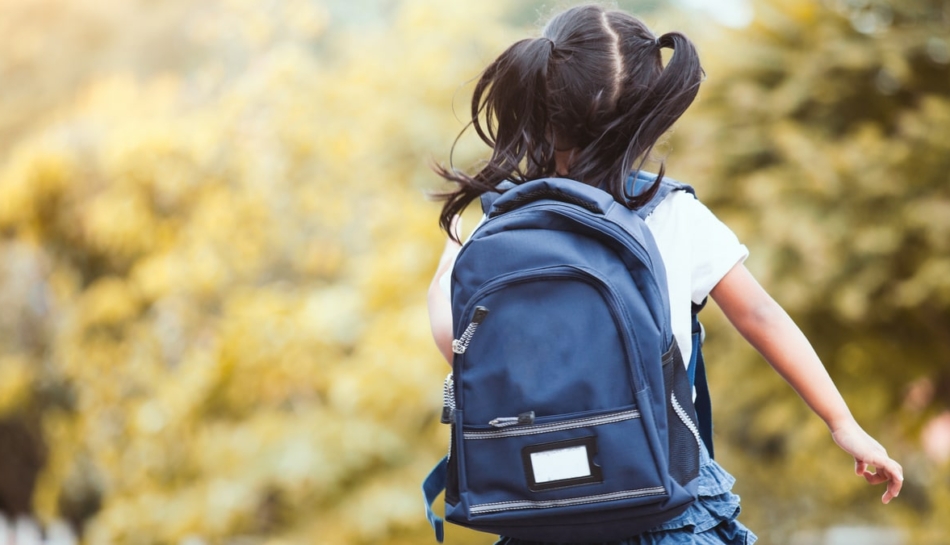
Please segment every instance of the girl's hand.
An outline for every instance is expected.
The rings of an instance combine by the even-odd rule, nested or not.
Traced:
[[[888,457],[884,448],[864,431],[854,420],[846,404],[808,340],[790,317],[758,283],[741,262],[722,278],[710,294],[736,329],[752,344],[828,426],[836,443],[855,458],[855,472],[872,484],[887,483],[887,489],[882,499],[885,504],[898,495],[904,481],[901,465]],[[869,465],[876,469],[873,473],[868,470]]]
[[[862,429],[855,421],[852,420],[832,430],[832,436],[837,445],[854,457],[856,474],[865,478],[868,483],[873,484],[887,483],[887,489],[882,498],[884,504],[888,503],[899,494],[903,483],[903,471],[901,466],[888,456],[884,447]],[[875,472],[869,472],[869,467],[875,468]]]

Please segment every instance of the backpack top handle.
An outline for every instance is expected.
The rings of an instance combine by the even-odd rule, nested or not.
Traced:
[[[507,190],[493,202],[488,213],[489,218],[502,214],[540,200],[554,200],[579,206],[595,214],[604,215],[615,202],[611,195],[601,190],[578,181],[562,178],[545,178],[527,182]]]

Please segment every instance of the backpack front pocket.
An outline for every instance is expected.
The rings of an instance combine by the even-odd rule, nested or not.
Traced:
[[[459,461],[465,475],[478,475],[478,479],[465,479],[467,488],[463,492],[471,516],[495,515],[501,518],[517,516],[526,510],[543,510],[553,508],[569,508],[575,512],[604,509],[604,503],[619,502],[625,505],[638,505],[660,501],[667,493],[645,435],[640,413],[633,405],[612,411],[598,411],[540,418],[531,423],[496,427],[512,420],[497,419],[496,426],[468,426],[463,429],[461,443],[463,453]]]

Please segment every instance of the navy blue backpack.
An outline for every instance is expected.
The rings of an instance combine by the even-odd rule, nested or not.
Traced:
[[[451,425],[450,451],[423,483],[427,515],[441,543],[444,523],[430,508],[436,497],[445,489],[445,517],[451,522],[474,529],[527,540],[564,543],[619,540],[642,533],[683,512],[697,497],[701,440],[712,446],[708,413],[700,430],[690,383],[696,380],[702,406],[709,411],[699,345],[700,329],[694,313],[694,353],[688,372],[671,331],[666,273],[658,249],[643,220],[670,191],[693,189],[665,179],[649,206],[631,211],[600,189],[571,180],[551,178],[523,183],[485,201],[487,218],[458,253],[452,277],[452,307],[455,330],[453,371],[446,380],[443,422]],[[632,194],[655,180],[645,172],[627,183]]]

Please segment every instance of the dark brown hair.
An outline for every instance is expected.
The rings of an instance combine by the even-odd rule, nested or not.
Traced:
[[[572,8],[553,17],[538,38],[524,39],[513,44],[486,68],[475,86],[471,106],[471,126],[492,151],[489,161],[473,176],[439,165],[434,169],[442,177],[457,184],[456,190],[438,195],[444,202],[439,225],[454,239],[449,227],[451,220],[484,192],[492,191],[504,180],[520,183],[557,174],[603,188],[631,209],[648,202],[654,191],[638,196],[626,195],[626,176],[642,167],[656,143],[693,102],[703,75],[696,49],[684,35],[672,31],[657,38],[642,22],[627,13],[607,10],[594,4]],[[576,150],[567,172],[556,173],[555,150]],[[670,48],[674,52],[664,68],[660,49]],[[665,171],[661,163],[659,177]]]

